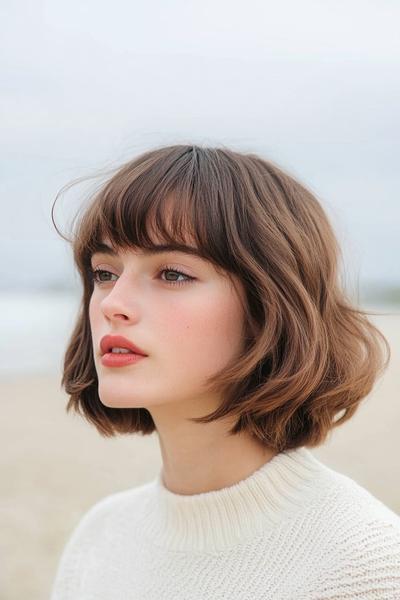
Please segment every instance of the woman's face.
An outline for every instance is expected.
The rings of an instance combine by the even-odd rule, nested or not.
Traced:
[[[115,256],[104,253],[95,253],[92,258],[92,268],[108,272],[97,274],[89,306],[89,315],[95,364],[99,383],[99,396],[103,404],[109,407],[149,409],[153,406],[182,404],[182,408],[190,413],[206,414],[218,399],[210,399],[204,386],[206,379],[221,368],[242,350],[244,317],[242,303],[245,296],[243,284],[237,279],[237,292],[229,278],[218,273],[211,263],[200,257],[176,251],[159,254],[147,254],[141,249],[120,252]],[[120,367],[104,366],[101,361],[100,339],[107,334],[123,335],[148,355],[135,363]]]

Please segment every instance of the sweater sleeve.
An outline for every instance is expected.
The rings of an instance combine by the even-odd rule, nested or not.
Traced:
[[[310,600],[347,600],[358,598],[365,600],[391,600],[400,599],[400,526],[395,522],[370,521],[362,530],[358,527],[349,528],[339,545],[330,556],[335,558],[327,562],[327,568],[322,573],[312,593],[306,597]]]

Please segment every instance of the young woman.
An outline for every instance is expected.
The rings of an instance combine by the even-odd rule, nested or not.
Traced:
[[[104,436],[127,434],[158,435],[163,466],[157,477],[149,483],[102,498],[82,517],[64,549],[53,586],[52,600],[287,599],[400,599],[400,517],[352,479],[325,466],[308,450],[323,443],[331,430],[351,418],[389,362],[389,343],[360,309],[351,304],[339,282],[338,265],[340,250],[330,223],[318,200],[308,189],[276,165],[256,155],[196,145],[174,145],[148,151],[117,170],[84,209],[71,241],[83,288],[81,308],[65,356],[62,384],[70,397],[67,408],[78,411]]]

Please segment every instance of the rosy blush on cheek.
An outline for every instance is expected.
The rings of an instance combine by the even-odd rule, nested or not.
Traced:
[[[208,375],[222,367],[241,348],[242,318],[243,320],[242,308],[237,296],[233,294],[225,286],[213,288],[213,292],[196,297],[191,303],[183,303],[173,311],[169,311],[169,317],[162,326],[162,337],[169,340],[169,346],[171,350],[171,358],[179,359],[179,367],[196,371],[198,375],[204,374]]]

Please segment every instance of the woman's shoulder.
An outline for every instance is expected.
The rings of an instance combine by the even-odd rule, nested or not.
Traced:
[[[372,534],[385,536],[389,533],[400,541],[400,516],[392,509],[355,479],[324,464],[320,463],[321,467],[318,477],[314,480],[316,493],[313,499],[313,506],[317,523],[331,532],[332,536],[337,540],[342,539],[347,548],[354,535],[354,540],[360,536],[367,537]]]
[[[350,560],[360,557],[367,563],[368,557],[375,562],[375,568],[381,559],[387,566],[388,560],[393,559],[400,575],[400,516],[367,489],[351,478],[343,475],[337,493],[333,514],[338,544],[337,550],[343,556]]]
[[[140,501],[145,498],[147,491],[155,484],[151,482],[128,489],[112,493],[100,499],[88,509],[82,515],[72,531],[66,545],[65,552],[78,547],[81,549],[85,546],[92,546],[98,538],[111,529],[120,518],[128,512],[132,515],[134,511],[135,504],[142,508],[144,504]]]
[[[80,518],[66,542],[60,556],[52,591],[51,599],[67,598],[80,598],[80,584],[82,571],[90,560],[96,561],[96,551],[114,542],[116,532],[124,529],[127,515],[130,520],[135,519],[136,508],[146,504],[145,500],[147,489],[152,486],[152,482],[110,494],[100,499],[85,512]],[[65,595],[67,589],[69,595]]]
[[[366,524],[381,523],[382,527],[389,526],[400,533],[400,516],[359,482],[349,476],[330,468],[325,468],[326,475],[330,482],[330,491],[329,498],[331,501],[335,517],[338,522],[347,522],[352,521],[356,524],[368,525]]]
[[[131,488],[112,493],[100,499],[85,512],[80,519],[77,527],[85,527],[97,525],[101,522],[116,516],[126,509],[132,508],[135,503],[140,501],[154,485],[153,481]]]
[[[313,584],[316,595],[310,594],[309,599],[334,598],[340,592],[343,598],[361,597],[366,598],[400,598],[400,516],[354,479],[336,471],[330,469],[325,471],[326,481],[325,494],[321,494],[311,509],[314,527],[315,551],[319,556],[319,566],[317,580]],[[322,539],[325,543],[317,543]]]

